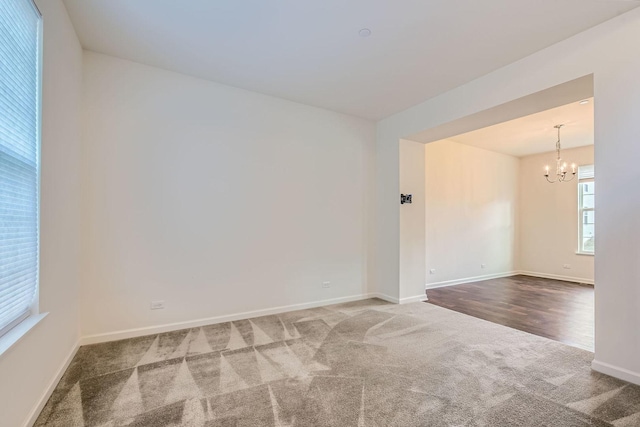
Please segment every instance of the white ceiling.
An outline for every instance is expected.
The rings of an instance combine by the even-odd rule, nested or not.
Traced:
[[[384,118],[483,75],[638,6],[638,1],[599,0],[245,0],[64,0],[83,47],[90,50],[303,103],[371,119]],[[358,31],[366,27],[373,31],[369,38],[358,37]]]
[[[554,151],[557,138],[557,130],[553,127],[558,124],[566,125],[561,129],[561,145],[563,149],[590,145],[594,143],[594,101],[591,97],[588,104],[582,105],[576,102],[484,128],[452,137],[447,139],[457,142],[518,157],[540,153]]]

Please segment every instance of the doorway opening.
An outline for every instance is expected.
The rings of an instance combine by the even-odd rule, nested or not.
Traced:
[[[401,192],[411,194],[413,189],[413,203],[423,203],[423,228],[416,227],[418,213],[401,208],[401,237],[418,229],[424,236],[424,279],[429,303],[593,351],[594,343],[595,180],[593,80],[588,76],[486,111],[418,134],[401,141]],[[556,180],[557,137],[558,125],[562,125],[560,136],[560,174],[566,182],[548,182]],[[421,151],[425,162],[416,166],[415,156]],[[409,152],[415,160],[402,162]],[[418,172],[422,172],[422,185],[417,184]],[[545,166],[550,166],[547,178]]]

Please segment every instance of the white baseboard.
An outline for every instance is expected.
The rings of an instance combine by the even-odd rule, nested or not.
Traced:
[[[558,275],[526,271],[518,271],[517,274],[535,277],[545,278],[564,281],[594,285],[594,280],[592,279]]]
[[[591,366],[593,370],[637,385],[640,385],[640,373],[635,372],[622,368],[606,363],[593,360]]]
[[[80,346],[80,340],[78,340],[73,347],[54,377],[49,384],[40,398],[36,406],[35,406],[27,417],[23,425],[25,427],[32,427],[36,422],[38,417],[64,374],[75,356]]]
[[[498,278],[508,277],[520,274],[522,273],[515,271],[499,273],[472,277],[457,279],[426,284],[426,289],[433,289],[443,287],[451,286],[460,284],[469,283],[487,280]]]
[[[167,332],[183,329],[199,327],[212,324],[263,316],[277,314],[285,312],[355,301],[367,299],[376,297],[390,302],[397,303],[393,298],[382,294],[372,293],[331,299],[307,303],[296,304],[252,311],[200,319],[146,327],[138,328],[85,336],[81,338],[80,345],[86,345],[125,339]]]
[[[372,298],[378,298],[385,301],[395,304],[399,304],[400,302],[399,298],[392,297],[388,295],[380,293],[373,293],[369,295]]]
[[[400,304],[406,304],[416,302],[422,302],[428,300],[426,293],[424,294],[418,295],[410,297],[401,298],[399,301]]]
[[[545,278],[564,281],[593,285],[594,281],[591,279],[568,276],[564,276],[528,271],[511,271],[509,272],[478,276],[426,284],[425,289],[431,289],[481,281],[518,275],[522,275],[534,277]]]

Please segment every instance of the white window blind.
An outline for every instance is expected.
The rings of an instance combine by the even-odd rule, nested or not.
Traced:
[[[578,167],[578,178],[579,180],[588,179],[593,179],[594,177],[594,165],[582,165]]]
[[[31,0],[0,0],[0,336],[29,315],[33,306],[38,284],[38,235],[39,161],[40,37],[40,15]]]
[[[578,182],[578,197],[579,233],[578,252],[585,254],[594,254],[595,250],[595,184],[594,165],[585,165],[579,167],[578,172],[579,181]]]

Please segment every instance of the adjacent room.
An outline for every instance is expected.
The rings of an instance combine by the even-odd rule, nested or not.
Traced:
[[[640,2],[629,0],[430,1],[426,2],[249,0],[0,0],[0,427],[148,427],[617,426],[640,426],[640,292],[637,160],[640,156]]]
[[[593,299],[595,239],[593,98],[586,98],[579,101],[452,137],[425,145],[425,187],[423,200],[425,204],[426,288],[431,303],[593,351],[594,310]]]

